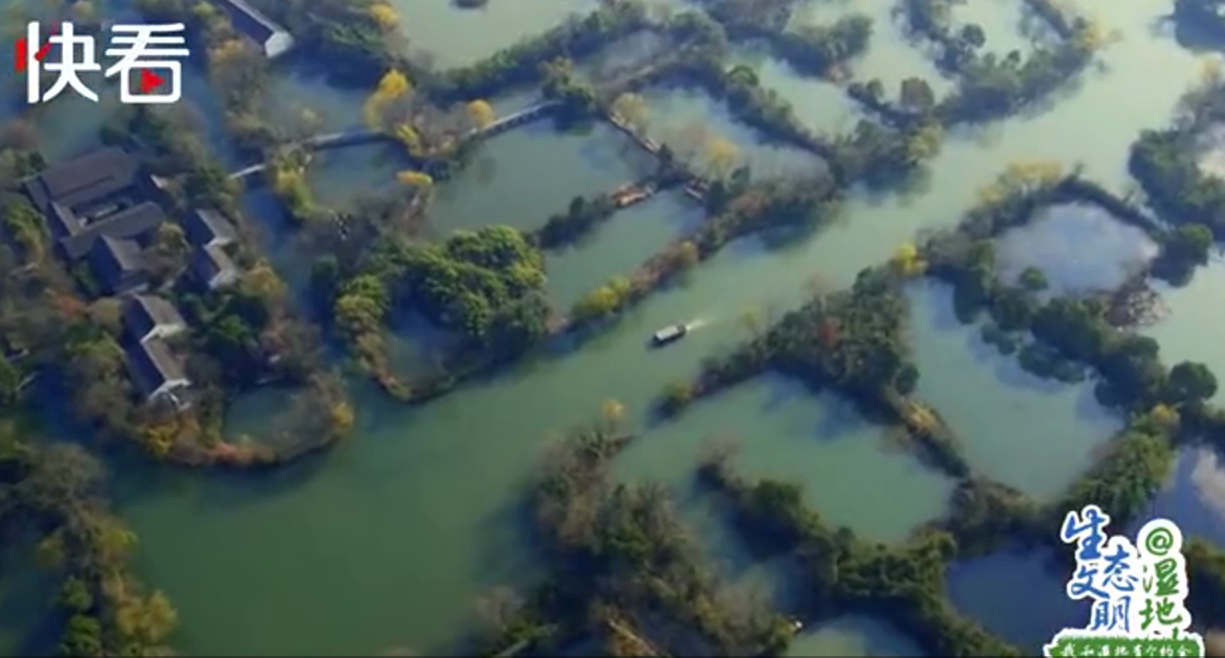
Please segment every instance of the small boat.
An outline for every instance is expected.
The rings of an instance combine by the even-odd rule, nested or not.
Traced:
[[[689,328],[684,324],[677,324],[662,329],[653,334],[652,339],[652,344],[657,347],[661,347],[679,340],[687,334]]]

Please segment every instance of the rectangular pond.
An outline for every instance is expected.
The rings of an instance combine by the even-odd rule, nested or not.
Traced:
[[[689,232],[705,218],[704,210],[691,199],[679,192],[668,192],[620,211],[577,244],[557,252],[551,252],[546,256],[547,287],[551,301],[560,308],[568,308],[590,290],[616,276],[627,276],[644,261],[670,242]]]
[[[695,404],[678,422],[663,424],[646,433],[624,456],[620,467],[631,479],[650,478],[684,485],[692,480],[693,467],[704,452],[719,442],[733,441],[739,448],[732,462],[738,473],[752,479],[767,477],[802,483],[807,503],[831,525],[846,526],[870,541],[900,542],[919,525],[938,517],[945,512],[954,483],[943,475],[924,466],[913,455],[889,445],[882,428],[864,420],[849,402],[831,394],[815,394],[800,383],[778,376],[766,375]],[[875,483],[870,490],[863,487],[867,481]]]
[[[647,106],[646,133],[652,138],[668,145],[681,160],[691,163],[697,170],[721,175],[738,165],[749,165],[757,176],[761,177],[796,172],[811,172],[824,165],[818,157],[795,148],[766,142],[757,130],[736,121],[729,113],[724,103],[699,90],[685,88],[653,87],[640,92]]]
[[[1048,550],[1022,552],[1006,550],[993,555],[956,563],[948,571],[948,593],[953,603],[963,614],[979,622],[984,628],[1019,647],[1028,656],[1042,655],[1042,647],[1062,628],[1084,626],[1090,621],[1089,606],[1069,599],[1065,592],[1066,578],[1063,568],[1053,563],[1054,553]]]
[[[756,73],[761,86],[774,91],[791,104],[800,123],[815,134],[843,134],[849,132],[858,120],[866,117],[859,105],[848,96],[842,87],[829,81],[812,77],[803,76],[794,71],[789,64],[772,57],[762,50],[739,49],[736,54],[737,62],[751,67]]]
[[[566,211],[571,198],[609,192],[644,175],[653,164],[628,138],[602,121],[560,133],[552,120],[545,119],[516,129],[491,139],[482,146],[471,163],[453,179],[435,185],[433,200],[428,214],[431,229],[441,237],[461,229],[473,229],[492,224],[504,224],[527,230],[539,227],[554,213]]]
[[[489,0],[480,8],[464,9],[456,6],[453,0],[390,0],[400,14],[411,52],[418,56],[426,56],[434,66],[444,69],[472,64],[520,41],[554,27],[570,16],[584,16],[598,7],[596,0]]]

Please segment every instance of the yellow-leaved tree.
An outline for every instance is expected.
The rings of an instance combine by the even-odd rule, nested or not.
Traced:
[[[232,38],[221,42],[208,50],[208,59],[211,64],[216,65],[227,63],[236,59],[242,55],[244,46],[242,42],[236,38]]]
[[[380,80],[375,90],[366,101],[363,108],[364,117],[368,126],[374,129],[386,129],[384,112],[396,100],[408,96],[413,90],[412,84],[404,73],[394,69],[388,71]]]
[[[630,282],[622,277],[615,277],[606,284],[596,287],[575,303],[571,311],[573,316],[579,321],[596,319],[616,312],[627,300],[632,288]]]
[[[1220,60],[1215,57],[1201,57],[1200,64],[1199,84],[1203,86],[1214,86],[1219,85],[1223,77],[1223,68]]]
[[[492,123],[496,120],[496,115],[494,109],[488,101],[479,99],[471,101],[467,105],[467,111],[468,115],[477,128],[484,128]]]
[[[927,262],[921,257],[917,248],[913,243],[903,243],[895,252],[890,261],[898,271],[905,276],[910,277],[922,275],[927,270]]]
[[[372,4],[369,11],[372,18],[383,28],[389,30],[398,27],[400,23],[400,17],[394,8],[389,4],[382,2]]]
[[[434,181],[430,175],[419,171],[411,170],[403,170],[397,173],[397,180],[403,184],[419,188],[428,188],[432,186]]]
[[[648,120],[648,111],[646,103],[640,95],[632,93],[624,93],[616,98],[612,106],[612,112],[637,132],[645,130]]]
[[[979,203],[987,207],[1018,195],[1030,194],[1058,183],[1066,175],[1061,162],[1050,160],[1010,162],[1002,174],[993,182],[979,190]]]
[[[276,302],[284,299],[288,291],[287,286],[267,260],[261,260],[246,270],[239,282],[240,289],[247,294],[271,302]]]
[[[422,142],[419,133],[411,126],[407,124],[398,124],[393,131],[394,137],[405,146],[411,156],[419,156],[423,154]]]
[[[625,410],[624,404],[615,399],[610,398],[602,403],[602,416],[607,422],[615,424],[620,422],[624,418]]]
[[[687,269],[696,265],[700,259],[700,252],[696,244],[691,241],[684,241],[679,244],[677,248],[677,261],[680,266]]]
[[[727,175],[735,165],[739,152],[735,144],[725,138],[717,136],[711,136],[705,144],[708,171],[713,177],[721,178]]]

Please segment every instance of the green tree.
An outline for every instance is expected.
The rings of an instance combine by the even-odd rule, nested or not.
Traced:
[[[0,409],[12,405],[17,402],[20,392],[20,388],[22,380],[22,372],[6,359],[0,355]]]
[[[1201,363],[1184,361],[1174,366],[1170,371],[1167,386],[1167,394],[1171,402],[1179,403],[1196,402],[1206,400],[1214,396],[1218,387],[1217,379],[1208,367]]]
[[[1179,227],[1167,234],[1163,242],[1163,246],[1166,256],[1175,260],[1193,263],[1197,265],[1202,265],[1208,261],[1210,251],[1213,244],[1213,234],[1209,228],[1201,224],[1186,224]]]
[[[59,653],[63,656],[96,656],[103,655],[104,649],[101,624],[96,617],[82,615],[73,615],[69,620],[59,647]]]
[[[916,77],[911,77],[902,81],[900,85],[900,101],[902,105],[910,109],[923,112],[931,110],[936,104],[935,94],[930,85],[926,80]]]

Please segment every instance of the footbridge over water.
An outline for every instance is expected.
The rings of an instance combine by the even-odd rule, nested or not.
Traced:
[[[391,134],[385,131],[366,128],[356,128],[347,130],[317,135],[298,142],[296,146],[311,151],[327,150],[385,142],[392,142],[397,139]],[[545,118],[562,106],[560,102],[551,100],[542,102],[501,117],[481,128],[474,130],[467,135],[466,139],[487,139]],[[240,180],[264,172],[268,166],[266,162],[252,165],[233,172],[228,176],[233,180]]]

